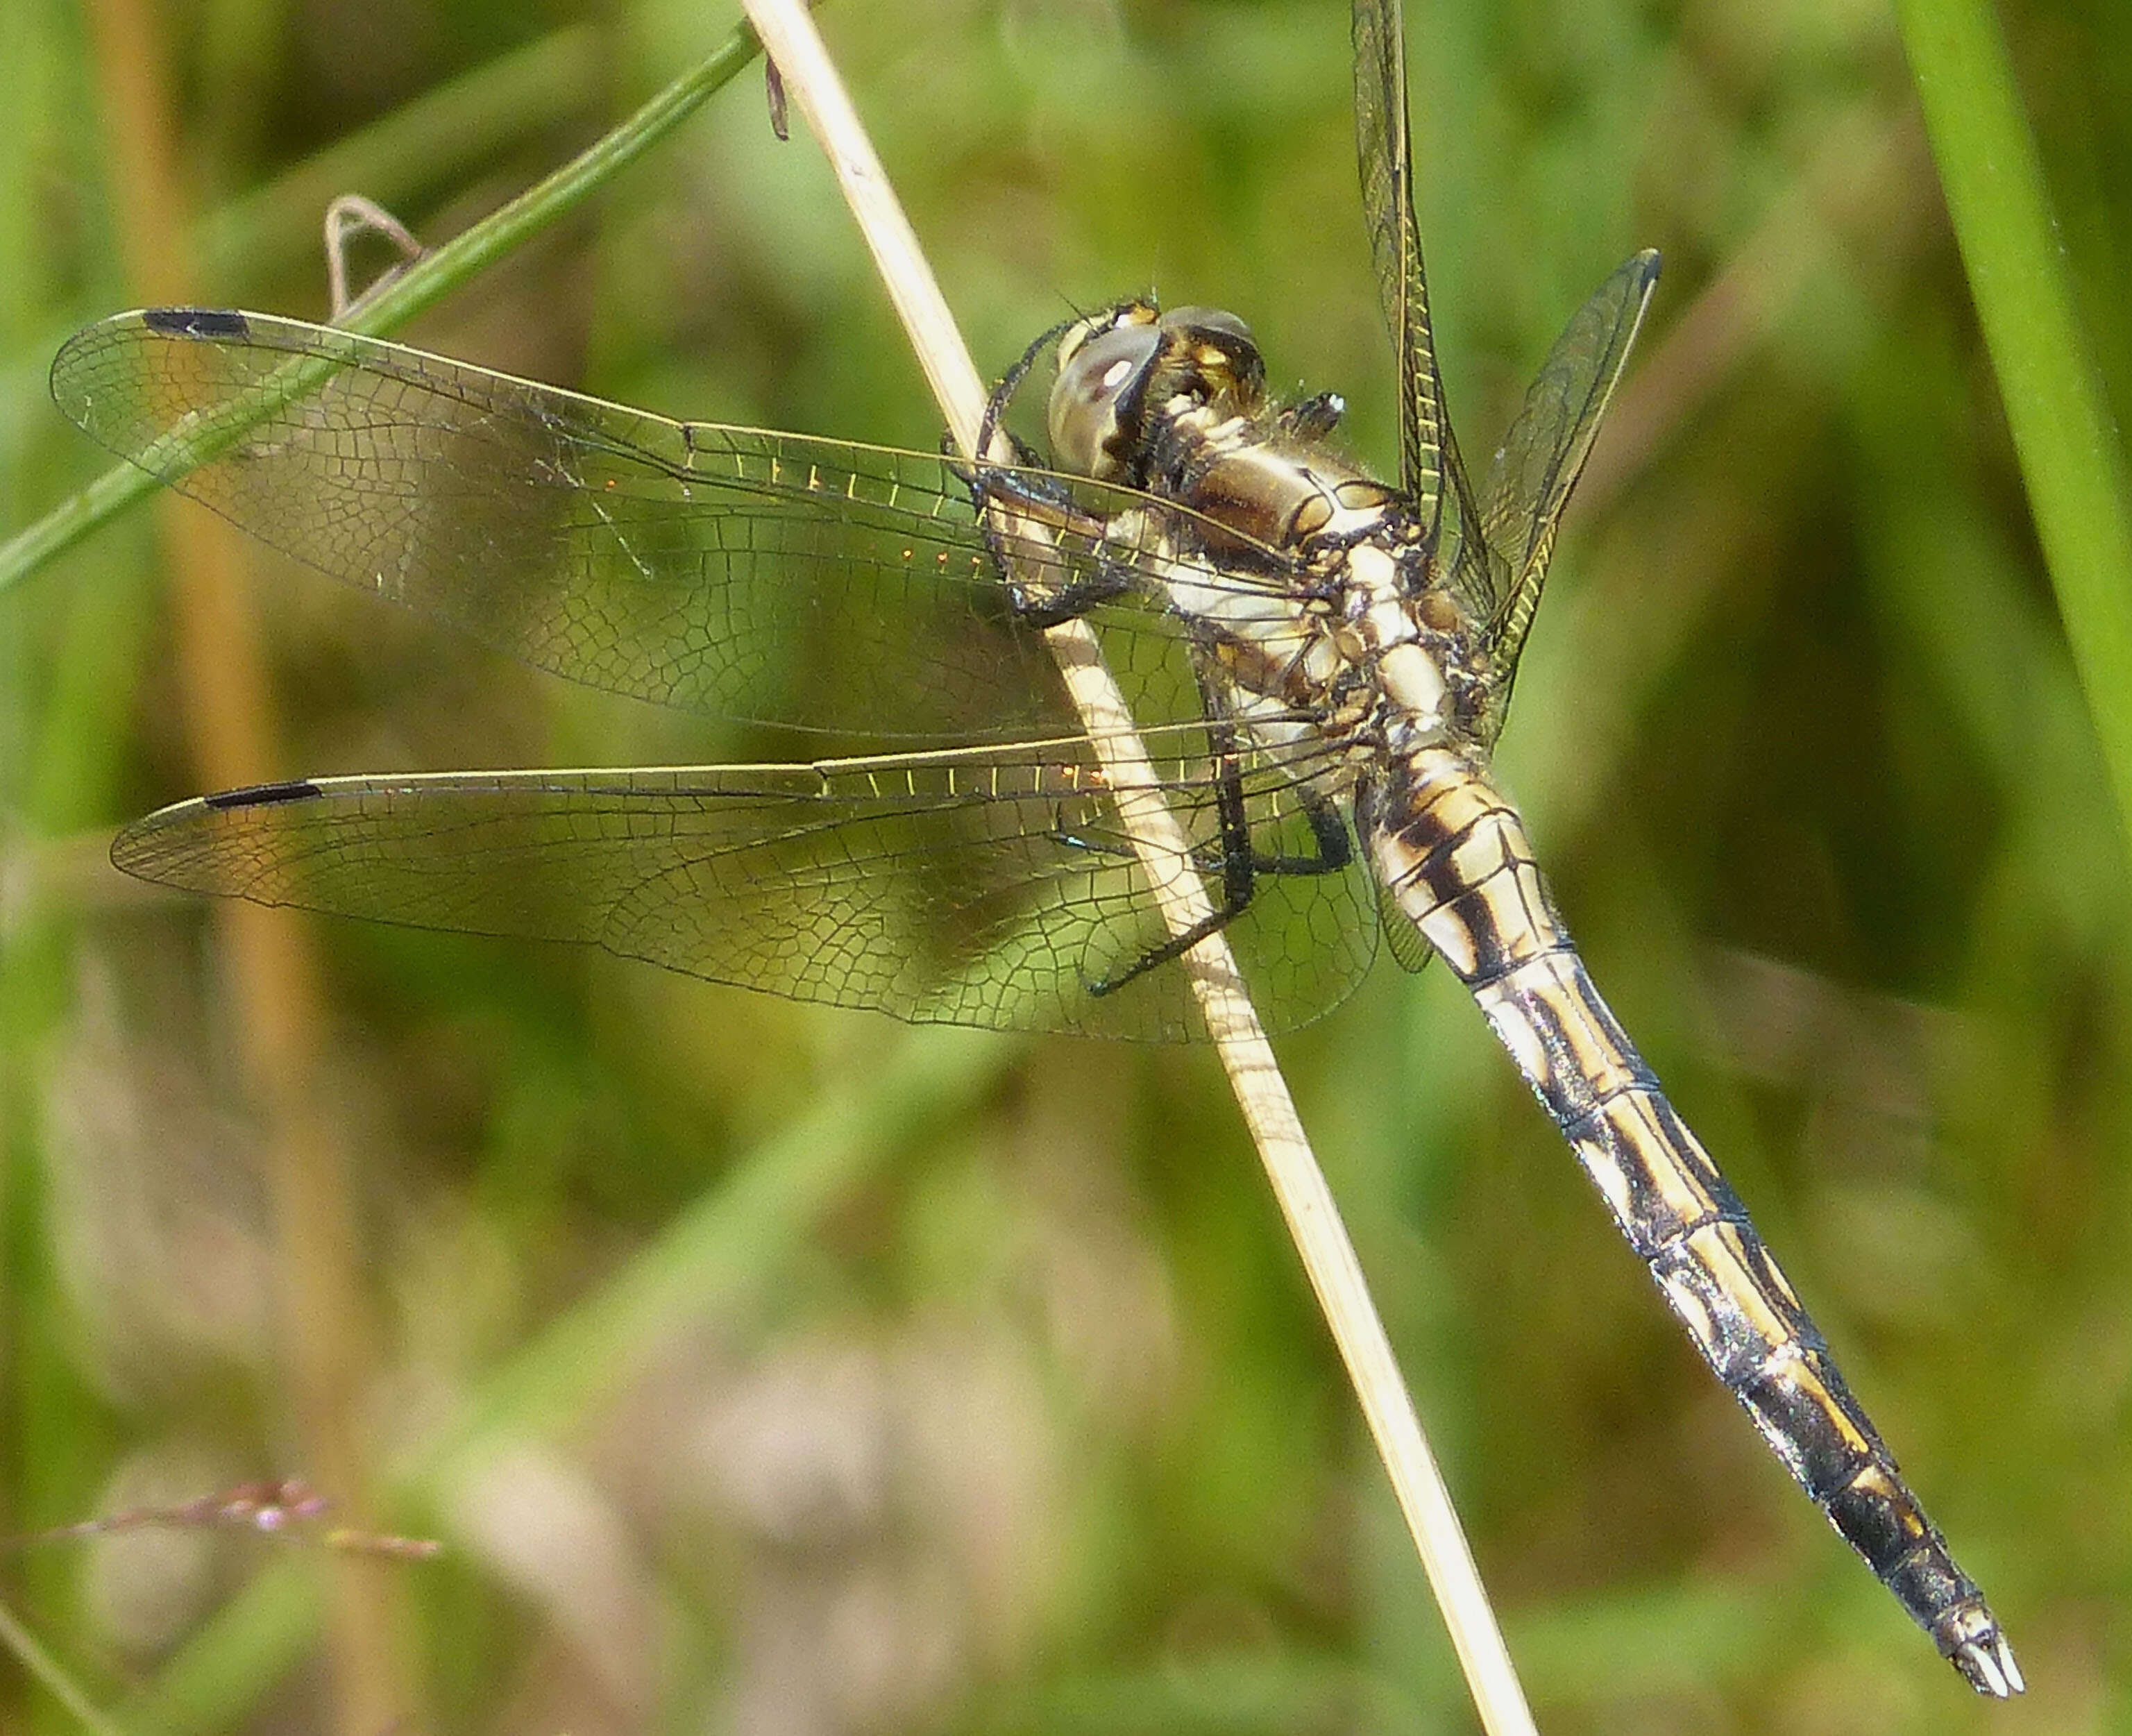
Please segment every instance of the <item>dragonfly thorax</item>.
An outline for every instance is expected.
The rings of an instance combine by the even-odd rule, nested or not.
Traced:
[[[1073,326],[1061,340],[1049,422],[1059,468],[1132,486],[1191,507],[1195,557],[1168,565],[1170,603],[1212,630],[1214,660],[1245,700],[1241,713],[1317,711],[1331,734],[1371,739],[1396,753],[1471,733],[1484,700],[1478,679],[1487,664],[1464,613],[1448,593],[1431,584],[1428,541],[1402,493],[1369,476],[1329,443],[1339,403],[1327,397],[1278,410],[1265,397],[1263,361],[1247,327],[1233,315],[1205,308],[1160,310],[1136,300]]]

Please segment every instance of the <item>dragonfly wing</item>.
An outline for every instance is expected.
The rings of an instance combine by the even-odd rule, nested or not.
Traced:
[[[78,333],[55,362],[52,391],[63,410],[94,438],[279,549],[337,579],[443,621],[536,666],[607,690],[718,714],[889,736],[1014,739],[1069,729],[1072,715],[1040,634],[1018,618],[976,520],[965,476],[943,456],[708,423],[684,423],[328,328],[251,314],[162,309],[120,315]],[[1145,498],[1091,487],[1093,526],[1127,506],[1138,531],[1047,537],[1016,553],[1022,584],[1061,594],[1148,564],[1131,538],[1157,535]],[[1196,706],[1191,669],[1158,599],[1107,614],[1106,646],[1131,698],[1159,716],[1184,716]]]
[[[113,858],[127,872],[192,890],[432,929],[583,943],[708,979],[923,1021],[1176,1041],[1205,1036],[1183,967],[1170,962],[1132,974],[1166,934],[1085,741],[804,764],[334,778],[240,791],[166,807],[121,833]],[[1367,967],[1376,936],[1369,879],[1357,852],[1337,873],[1260,875],[1256,897],[1227,930],[1255,1001],[1276,1027],[1304,1023],[1342,999]],[[1241,783],[1255,844],[1271,856],[1304,847],[1315,824],[1297,796],[1298,774],[1332,777],[1332,762],[1248,768]],[[1164,794],[1201,850],[1219,834],[1216,786],[1203,767],[1174,761],[1164,766]],[[1220,892],[1212,859],[1194,855],[1213,897]]]
[[[1378,890],[1378,916],[1386,945],[1396,964],[1410,974],[1424,970],[1436,955],[1433,945],[1400,904],[1397,894],[1381,882]]]
[[[1402,485],[1437,540],[1438,570],[1483,620],[1495,613],[1496,572],[1479,549],[1477,558],[1462,558],[1468,545],[1480,544],[1480,520],[1449,421],[1431,327],[1428,291],[1413,195],[1413,169],[1400,0],[1355,0],[1352,21],[1358,156],[1364,208],[1385,314],[1395,342],[1400,374]]]
[[[1536,609],[1563,510],[1594,443],[1602,416],[1616,387],[1659,277],[1659,255],[1646,249],[1618,267],[1571,320],[1548,357],[1492,464],[1484,522],[1486,546],[1506,565],[1514,581],[1493,628],[1491,652],[1505,690]]]

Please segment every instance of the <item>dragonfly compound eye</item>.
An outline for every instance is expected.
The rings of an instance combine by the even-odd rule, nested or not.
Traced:
[[[1121,406],[1139,396],[1132,392],[1164,342],[1164,334],[1155,323],[1119,323],[1078,343],[1062,345],[1062,362],[1049,402],[1048,419],[1053,460],[1060,469],[1091,477],[1115,478],[1120,469],[1115,455],[1123,423],[1136,421],[1135,415],[1121,415]]]

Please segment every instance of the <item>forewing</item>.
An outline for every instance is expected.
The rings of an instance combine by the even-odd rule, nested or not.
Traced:
[[[1657,252],[1646,249],[1621,266],[1573,317],[1551,351],[1491,467],[1485,521],[1486,545],[1509,567],[1513,584],[1492,630],[1491,654],[1506,690],[1538,605],[1563,512],[1587,458],[1655,286],[1660,265]]]
[[[1434,345],[1412,182],[1413,169],[1400,0],[1355,0],[1352,16],[1357,146],[1364,210],[1385,316],[1393,336],[1400,374],[1402,486],[1414,502],[1420,521],[1436,532],[1439,571],[1482,618],[1491,617],[1499,604],[1497,577],[1480,545],[1479,519],[1449,421]]]
[[[1174,1041],[1205,1036],[1183,966],[1172,960],[1131,974],[1166,934],[1086,741],[814,763],[590,772],[348,777],[277,786],[183,802],[122,832],[113,857],[128,873],[192,890],[432,929],[583,943],[708,979],[922,1021]],[[1343,871],[1260,876],[1251,903],[1227,929],[1255,1003],[1275,1029],[1304,1023],[1341,1000],[1366,970],[1376,937],[1371,888],[1357,852]],[[1337,794],[1337,762],[1314,753],[1301,762],[1260,760],[1240,772],[1255,845],[1270,858],[1307,849],[1313,832],[1294,781],[1314,777],[1319,796]],[[1195,844],[1195,865],[1218,898],[1217,783],[1198,755],[1161,763],[1165,796]],[[1179,746],[1179,731],[1155,731],[1150,747],[1159,757]]]
[[[91,435],[273,546],[335,578],[449,623],[531,664],[602,689],[703,712],[868,733],[1016,740],[1073,727],[1041,635],[1018,618],[976,522],[964,476],[942,456],[716,424],[683,423],[327,328],[250,314],[165,310],[120,315],[77,334],[55,362],[52,390],[61,407]],[[1050,595],[1145,564],[1135,536],[1158,536],[1145,509],[1116,535],[1101,527],[1113,513],[1152,503],[1093,486],[1092,531],[1044,536],[1015,554],[1022,584]],[[1103,611],[1107,647],[1131,698],[1157,717],[1186,716],[1193,704],[1190,663],[1157,604]]]

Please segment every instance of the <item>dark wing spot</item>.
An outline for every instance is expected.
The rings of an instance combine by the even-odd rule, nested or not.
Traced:
[[[145,310],[142,317],[148,329],[166,336],[198,339],[243,339],[249,335],[248,322],[243,313],[230,310],[182,307],[166,307]]]
[[[299,780],[247,786],[204,796],[204,804],[210,809],[222,810],[283,804],[316,798],[323,793],[316,782]]]

